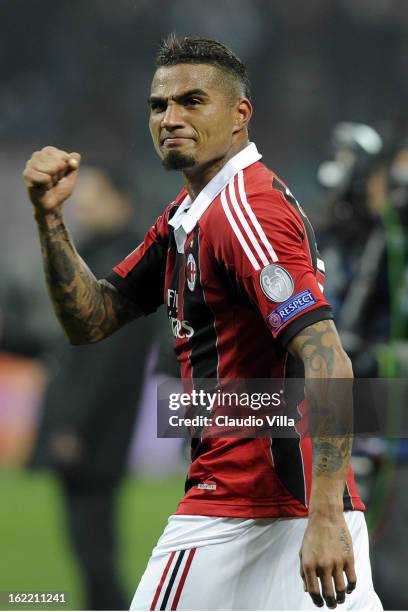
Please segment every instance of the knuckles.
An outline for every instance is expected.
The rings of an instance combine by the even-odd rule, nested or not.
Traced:
[[[318,571],[324,572],[324,573],[333,569],[334,567],[334,563],[332,562],[327,561],[323,561],[319,563],[316,565]]]
[[[31,170],[51,175],[63,172],[68,168],[68,158],[65,153],[56,150],[51,153],[44,152],[44,150],[34,152],[29,161],[27,162],[25,172],[29,172]]]
[[[335,558],[333,559],[321,560],[318,562],[307,561],[303,561],[301,565],[300,572],[308,573],[315,572],[320,572],[325,573],[332,570],[337,569],[343,569],[344,564],[343,559],[339,558]]]
[[[45,153],[63,153],[67,154],[65,152],[60,150],[53,146],[46,146],[42,148],[41,151]]]

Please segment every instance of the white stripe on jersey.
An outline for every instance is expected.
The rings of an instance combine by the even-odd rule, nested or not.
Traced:
[[[249,246],[236,223],[234,218],[228,205],[226,197],[226,189],[224,189],[221,194],[221,202],[225,213],[230,224],[245,253],[252,264],[255,270],[259,270],[260,266],[257,261]]]
[[[264,232],[247,200],[244,183],[243,171],[238,171],[238,182],[240,197],[246,211],[258,233],[259,236],[265,246],[267,250],[270,255],[273,262],[278,262],[278,257],[276,253],[267,238]]]
[[[237,200],[234,183],[234,177],[229,184],[229,192],[232,205],[243,227],[255,250],[264,266],[266,266],[270,263],[258,242],[257,238],[256,238],[243,213]]]
[[[324,273],[325,271],[325,265],[323,260],[319,258],[317,258],[317,266],[318,270],[319,270]]]

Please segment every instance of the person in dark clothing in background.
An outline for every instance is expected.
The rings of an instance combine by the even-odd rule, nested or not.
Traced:
[[[333,131],[334,159],[321,164],[318,173],[320,184],[326,189],[325,198],[328,220],[319,237],[328,278],[325,289],[337,317],[339,334],[352,360],[355,376],[361,378],[406,378],[408,373],[408,130],[406,120],[400,124],[385,126],[383,137],[369,125],[340,122]],[[385,609],[403,610],[408,607],[408,586],[404,578],[407,557],[406,546],[400,546],[408,536],[406,517],[408,509],[408,443],[398,426],[405,401],[394,394],[390,402],[384,435],[376,438],[356,437],[354,445],[355,456],[352,462],[363,498],[368,505],[367,519],[372,541],[372,568],[377,591]]]
[[[65,500],[70,537],[85,577],[87,595],[86,610],[119,610],[128,608],[117,573],[115,526],[115,515],[118,485],[124,472],[143,382],[146,357],[152,340],[152,326],[150,321],[141,322],[122,330],[102,344],[72,347],[61,337],[58,353],[58,370],[47,389],[37,441],[30,463],[33,468],[47,466],[53,469],[61,482]],[[106,173],[93,168],[85,168],[81,175],[76,198],[70,211],[82,237],[81,253],[96,276],[103,276],[118,259],[131,250],[138,241],[138,236],[131,224],[132,210],[128,196],[116,187]]]

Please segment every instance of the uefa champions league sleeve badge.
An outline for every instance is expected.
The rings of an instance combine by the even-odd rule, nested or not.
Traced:
[[[263,268],[260,274],[260,284],[263,292],[267,298],[274,302],[283,302],[290,298],[294,290],[294,283],[290,274],[282,267],[274,264],[270,264]]]

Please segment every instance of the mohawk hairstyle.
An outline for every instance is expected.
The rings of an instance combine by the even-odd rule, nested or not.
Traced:
[[[156,56],[156,64],[158,67],[167,66],[171,66],[179,64],[206,64],[215,66],[224,73],[236,80],[240,84],[243,95],[251,101],[251,87],[249,78],[247,68],[231,49],[217,41],[209,39],[188,37],[178,37],[173,33],[163,40]]]

